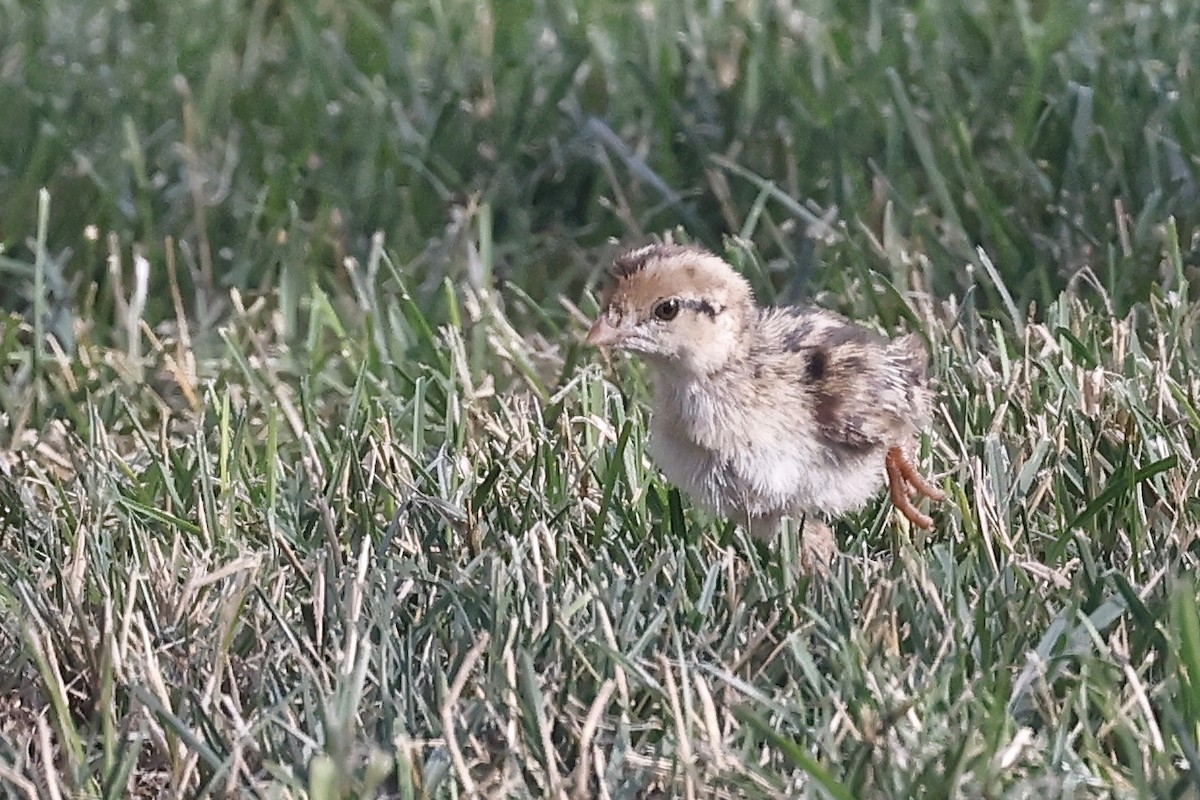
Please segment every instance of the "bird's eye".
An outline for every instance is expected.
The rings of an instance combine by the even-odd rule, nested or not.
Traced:
[[[659,303],[654,310],[654,315],[659,319],[665,321],[673,320],[678,315],[680,308],[680,302],[678,298],[669,298]]]

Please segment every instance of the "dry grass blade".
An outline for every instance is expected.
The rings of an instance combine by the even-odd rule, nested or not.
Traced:
[[[458,739],[457,726],[455,719],[455,708],[470,676],[490,641],[490,634],[485,631],[479,635],[475,643],[465,656],[443,702],[440,714],[444,738],[454,767],[464,791],[469,796],[476,795],[476,787],[463,755]]]

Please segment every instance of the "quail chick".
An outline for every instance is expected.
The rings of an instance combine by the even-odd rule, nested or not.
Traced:
[[[927,355],[915,334],[891,341],[833,312],[813,307],[757,307],[749,283],[721,258],[695,246],[658,244],[632,250],[616,258],[611,272],[615,283],[586,341],[637,353],[650,365],[654,387],[650,453],[666,477],[712,513],[744,522],[755,536],[773,535],[783,517],[816,514],[831,517],[862,507],[887,483],[892,503],[911,523],[928,530],[934,522],[912,504],[913,492],[938,501],[945,495],[921,477],[905,455],[930,415],[932,395],[926,380]]]

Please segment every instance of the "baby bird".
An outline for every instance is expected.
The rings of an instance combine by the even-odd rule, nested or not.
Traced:
[[[654,388],[650,453],[666,477],[712,513],[744,522],[755,536],[773,535],[783,517],[815,514],[834,516],[862,507],[887,483],[892,503],[913,524],[929,530],[934,522],[911,503],[913,491],[937,501],[945,495],[921,477],[905,454],[929,417],[932,397],[926,378],[927,357],[918,337],[912,334],[891,341],[833,312],[813,307],[757,307],[749,283],[720,257],[698,247],[658,244],[632,250],[616,258],[611,272],[615,282],[586,342],[636,352],[651,366]]]

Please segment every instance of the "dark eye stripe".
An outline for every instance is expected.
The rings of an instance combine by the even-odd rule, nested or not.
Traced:
[[[718,314],[721,309],[716,308],[706,300],[688,299],[681,300],[682,307],[691,310],[704,314],[712,319]]]
[[[715,319],[716,315],[723,309],[714,307],[708,300],[697,299],[667,298],[655,305],[653,313],[656,318],[663,321],[670,321],[676,318],[680,310],[685,309],[703,314],[711,319]]]

